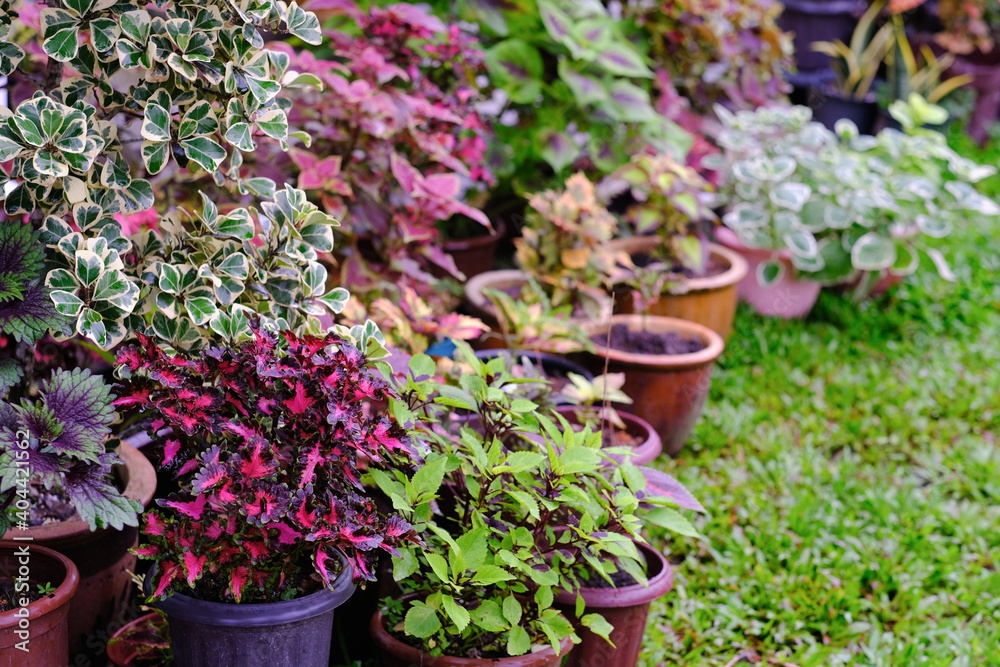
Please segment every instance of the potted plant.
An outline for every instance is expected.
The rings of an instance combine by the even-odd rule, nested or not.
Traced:
[[[378,298],[398,299],[402,286],[411,289],[440,316],[448,315],[457,304],[456,291],[442,284],[491,268],[492,256],[500,231],[473,203],[494,180],[484,154],[491,131],[476,109],[483,98],[475,79],[483,73],[483,55],[474,37],[415,6],[401,5],[361,10],[352,2],[341,2],[327,34],[329,47],[320,58],[282,43],[271,44],[274,53],[287,54],[292,70],[321,82],[321,88],[288,88],[289,125],[312,139],[285,152],[283,146],[272,146],[254,158],[254,171],[281,181],[297,175],[297,186],[341,224],[336,232],[338,250],[325,258],[337,265],[333,283],[350,285],[356,303],[341,317],[352,323],[364,322],[371,304]],[[448,241],[477,249],[483,241],[485,254],[471,264],[448,252],[461,249]]]
[[[784,71],[791,69],[792,35],[777,23],[783,5],[770,0],[727,0],[707,4],[689,0],[670,2],[625,2],[625,14],[637,22],[643,33],[642,38],[651,40],[651,57],[665,70],[678,89],[700,113],[709,112],[713,104],[720,103],[732,108],[750,108],[775,102],[790,91]]]
[[[0,659],[4,664],[28,667],[52,667],[70,664],[68,625],[69,606],[78,589],[79,575],[73,563],[65,556],[51,549],[25,541],[1,541],[0,546]]]
[[[889,21],[876,28],[875,23],[886,4],[886,0],[876,0],[867,9],[854,30],[849,45],[840,40],[812,43],[813,49],[832,58],[836,79],[835,86],[819,91],[812,104],[816,119],[832,131],[836,121],[842,118],[850,119],[866,134],[873,130],[877,111],[877,102],[872,91],[873,84],[887,55],[891,53],[894,46],[896,29],[893,22]]]
[[[620,461],[627,457],[634,465],[644,465],[656,459],[662,451],[662,441],[651,425],[644,420],[620,409],[615,409],[612,404],[630,405],[634,401],[622,390],[625,380],[624,373],[608,373],[589,378],[572,372],[569,377],[571,384],[562,391],[571,404],[557,407],[557,411],[575,426],[587,426],[602,433],[602,443],[605,447],[626,451],[628,455],[612,454],[613,459]]]
[[[952,74],[972,76],[973,80],[970,85],[977,93],[974,112],[968,124],[968,132],[972,138],[982,144],[988,140],[988,129],[996,119],[1000,104],[1000,52],[995,47],[997,34],[1000,30],[1000,7],[993,0],[941,0],[938,4],[938,13],[943,29],[933,36],[937,45],[956,55],[956,59],[951,68]]]
[[[717,203],[724,207],[723,226],[715,231],[717,242],[740,253],[748,261],[749,271],[738,287],[740,297],[762,314],[791,318],[804,316],[810,311],[822,287],[810,274],[823,267],[816,236],[828,228],[839,224],[844,215],[825,192],[836,184],[835,168],[841,157],[836,136],[820,124],[811,122],[811,111],[805,107],[763,109],[735,116],[719,106],[717,112],[723,126],[717,137],[722,153],[705,159],[709,166],[718,170],[721,180]]]
[[[869,5],[868,0],[783,0],[783,8],[777,20],[779,26],[793,35],[795,66],[798,74],[808,74],[827,69],[831,64],[831,57],[813,49],[812,45],[816,42],[845,42],[849,40],[859,20]]]
[[[116,631],[109,641],[107,649],[108,659],[114,667],[137,667],[151,664],[170,665],[173,660],[170,650],[169,629],[165,616],[162,612],[151,611],[131,621]]]
[[[534,300],[535,284],[539,285],[553,308],[571,307],[573,315],[600,318],[610,313],[611,303],[608,294],[611,276],[616,269],[616,262],[627,262],[625,254],[608,252],[605,246],[617,229],[617,221],[598,200],[594,186],[583,173],[576,173],[567,180],[563,190],[549,190],[529,196],[530,210],[516,245],[516,258],[520,271],[492,271],[480,275],[466,285],[466,296],[473,308],[495,322],[504,316],[491,306],[487,290],[501,291],[516,300]]]
[[[135,512],[149,502],[155,487],[155,474],[146,458],[133,448],[110,437],[114,416],[109,389],[100,376],[82,366],[84,347],[59,344],[47,337],[49,332],[68,333],[70,324],[59,314],[43,281],[45,248],[28,222],[0,220],[0,271],[6,279],[0,293],[0,335],[4,343],[0,359],[0,467],[9,472],[0,484],[0,534],[30,541],[34,546],[55,548],[78,563],[77,575],[83,596],[73,599],[68,608],[68,631],[73,655],[83,649],[85,639],[106,628],[126,604],[129,581],[125,569],[135,567],[127,548],[136,544],[138,519]],[[13,511],[19,528],[11,527],[6,510]]]
[[[499,347],[522,351],[537,355],[541,353],[564,354],[577,351],[586,346],[585,338],[581,335],[578,325],[581,318],[575,317],[573,308],[569,303],[555,307],[544,289],[534,279],[530,279],[516,296],[497,289],[487,289],[482,292],[496,314],[497,331],[484,335],[480,340],[486,347]],[[536,360],[540,363],[542,357],[536,356]]]
[[[645,491],[645,479],[631,463],[611,469],[604,465],[598,435],[588,429],[579,432],[540,413],[531,402],[503,392],[488,392],[484,381],[497,359],[482,365],[466,348],[464,354],[474,370],[463,391],[444,391],[432,378],[434,362],[419,355],[411,361],[411,372],[400,387],[400,402],[393,410],[418,424],[414,437],[430,451],[423,469],[411,478],[376,474],[373,479],[392,500],[426,522],[426,547],[404,549],[394,560],[394,575],[402,591],[372,619],[371,630],[387,664],[466,664],[468,658],[496,660],[504,664],[556,665],[575,639],[574,625],[552,606],[560,588],[575,590],[591,579],[610,581],[618,573],[626,573],[640,583],[647,581],[634,541],[640,524],[632,513],[638,506],[636,495]],[[442,412],[459,406],[479,414],[481,430],[465,429],[457,439],[434,428]],[[582,598],[571,611],[581,626],[605,637],[613,630],[599,615],[584,612]],[[512,427],[527,437],[504,444],[498,433]]]
[[[725,339],[730,333],[738,299],[737,286],[747,273],[747,264],[739,254],[708,241],[707,228],[716,217],[709,207],[711,186],[692,168],[678,163],[668,155],[641,154],[602,182],[604,192],[612,196],[626,195],[630,203],[623,214],[635,235],[613,240],[607,247],[627,252],[632,262],[624,269],[615,302],[616,312],[626,314],[641,310],[650,314],[685,319],[711,328]],[[646,282],[654,278],[662,281],[662,290],[640,309],[636,308],[636,290],[629,287],[643,282],[645,273]]]
[[[379,551],[391,552],[415,534],[401,517],[384,513],[361,491],[361,457],[369,470],[383,469],[409,457],[406,434],[386,417],[368,412],[366,402],[387,400],[390,388],[375,368],[384,352],[374,325],[317,337],[272,333],[253,320],[251,339],[189,356],[168,356],[145,335],[118,355],[119,370],[125,378],[115,405],[144,412],[151,432],[170,429],[162,465],[178,475],[181,492],[146,513],[140,557],[155,561],[156,567],[147,578],[146,591],[169,618],[173,651],[178,665],[244,665],[266,659],[271,664],[326,666],[329,658],[329,636],[334,610],[354,591],[354,581],[375,579],[373,568]]]
[[[828,284],[853,283],[853,298],[859,300],[915,272],[927,260],[945,280],[955,280],[945,255],[947,248],[946,239],[956,225],[966,224],[976,216],[989,217],[1000,215],[1000,205],[976,191],[975,183],[996,173],[996,167],[979,165],[953,152],[939,133],[918,128],[915,121],[946,115],[943,109],[929,105],[915,95],[908,105],[897,104],[894,111],[910,129],[909,135],[887,128],[873,138],[860,135],[856,127],[845,121],[837,125],[839,141],[848,149],[838,166],[836,187],[830,193],[846,215],[840,225],[823,236],[819,253],[825,265],[812,275]]]

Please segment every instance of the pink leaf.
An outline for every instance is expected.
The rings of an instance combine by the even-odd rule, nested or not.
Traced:
[[[185,515],[195,519],[200,519],[206,505],[207,497],[203,494],[199,494],[196,500],[191,502],[167,501],[165,506],[175,509]]]
[[[173,439],[175,440],[170,440],[165,443],[164,452],[164,458],[163,463],[165,464],[172,461],[180,449],[181,444],[180,444],[179,440]]]
[[[295,394],[293,398],[284,400],[284,404],[295,414],[303,414],[309,407],[313,405],[315,401],[306,395],[306,389],[300,380],[296,383]]]
[[[197,556],[192,551],[186,551],[183,556],[183,563],[187,573],[187,583],[192,587],[195,582],[200,576],[207,558],[205,555]]]

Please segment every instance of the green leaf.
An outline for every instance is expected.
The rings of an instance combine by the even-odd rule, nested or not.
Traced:
[[[459,632],[463,632],[468,625],[470,620],[470,614],[465,608],[461,606],[450,596],[447,595],[442,598],[442,606],[449,617],[455,624]]]
[[[515,580],[516,576],[496,565],[483,564],[477,569],[473,569],[472,583],[478,585],[489,586],[501,582]]]
[[[225,137],[228,142],[244,152],[249,152],[255,150],[256,146],[252,137],[252,131],[249,124],[245,122],[240,122],[231,126],[226,132]]]
[[[288,122],[287,117],[284,111],[280,109],[273,109],[268,111],[261,113],[256,120],[257,127],[268,136],[275,139],[282,140],[286,139],[288,134]]]
[[[79,45],[78,41],[79,19],[67,11],[61,9],[43,8],[40,14],[40,22],[43,39],[43,50],[47,55],[60,62],[70,62],[77,54]]]
[[[490,599],[486,599],[475,609],[471,613],[472,622],[477,626],[489,632],[501,632],[505,630],[510,626],[504,618],[499,605],[494,601]]]
[[[435,609],[420,601],[414,601],[407,613],[404,620],[404,630],[407,635],[421,639],[425,639],[432,636],[442,628],[441,624]]]
[[[685,536],[698,537],[699,534],[697,530],[686,518],[676,511],[667,507],[661,507],[645,513],[643,517],[645,522],[665,528],[671,531]]]
[[[531,647],[531,642],[530,637],[527,632],[523,627],[515,625],[511,629],[508,635],[507,648],[507,652],[509,656],[518,656],[527,653]]]
[[[415,504],[421,501],[425,501],[437,495],[447,469],[448,459],[442,455],[428,459],[413,475],[407,493],[409,502]]]
[[[214,299],[207,297],[189,297],[184,300],[185,309],[194,324],[198,326],[204,325],[217,313],[217,308]]]
[[[246,209],[241,209],[234,210],[225,216],[220,216],[211,227],[213,232],[221,236],[225,236],[247,241],[252,240],[254,236],[254,225],[249,213]]]
[[[604,46],[593,61],[607,72],[613,74],[630,77],[652,78],[653,73],[645,63],[641,55],[630,45],[614,43]]]
[[[289,7],[287,20],[288,24],[288,31],[293,35],[301,39],[308,44],[318,45],[322,43],[322,36],[318,19],[315,14],[305,11],[293,2]]]
[[[504,599],[502,608],[504,617],[512,626],[517,626],[520,622],[522,614],[522,607],[516,598],[511,594]]]
[[[91,39],[94,49],[101,53],[107,52],[113,48],[121,33],[118,23],[115,20],[107,18],[98,18],[90,21],[91,35]]]
[[[158,104],[148,103],[145,109],[143,122],[141,128],[141,133],[144,138],[154,142],[165,142],[170,141],[171,137],[170,126],[171,128],[171,117],[169,112]]]
[[[227,155],[225,149],[212,139],[205,137],[195,137],[179,142],[189,159],[195,162],[205,170],[211,172],[215,171]]]
[[[610,636],[614,628],[602,615],[594,613],[584,615],[580,620],[581,624],[595,634],[605,639],[614,648],[618,648],[610,641]]]
[[[119,17],[119,24],[122,32],[128,37],[141,45],[145,44],[148,41],[150,32],[150,17],[147,11],[143,10],[135,10],[122,13]]]

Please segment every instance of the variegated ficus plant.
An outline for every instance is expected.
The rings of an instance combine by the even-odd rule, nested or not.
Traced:
[[[357,579],[374,580],[378,553],[397,553],[397,547],[416,537],[412,527],[398,516],[382,514],[361,487],[361,457],[368,470],[388,470],[408,461],[410,448],[405,431],[366,404],[385,401],[391,394],[387,381],[375,368],[375,360],[349,340],[333,333],[318,337],[270,332],[256,318],[250,322],[253,337],[238,344],[212,348],[197,356],[169,355],[140,333],[138,345],[126,347],[118,354],[119,372],[127,378],[118,388],[118,408],[141,411],[152,434],[169,428],[162,467],[177,474],[181,491],[144,515],[145,543],[137,553],[158,563],[152,582],[153,597],[192,589],[202,599],[243,602],[294,598],[326,586],[345,570],[337,551],[347,556]]]
[[[331,250],[333,220],[306,202],[301,192],[277,188],[273,180],[242,173],[243,155],[267,140],[286,148],[289,140],[308,141],[306,134],[289,134],[286,109],[276,98],[284,86],[312,85],[317,79],[288,70],[289,55],[263,48],[265,35],[292,35],[314,45],[322,41],[317,18],[291,2],[256,0],[236,3],[223,0],[137,2],[126,0],[24,0],[6,4],[3,74],[9,74],[12,109],[0,109],[0,156],[4,177],[0,191],[7,219],[27,218],[48,248],[49,269],[45,281],[58,312],[73,321],[74,332],[109,350],[135,331],[153,335],[169,348],[187,350],[246,335],[249,316],[257,314],[276,327],[307,331],[311,316],[341,308],[347,293],[327,291],[317,254]],[[169,181],[229,190],[239,197],[265,199],[260,209],[250,205],[221,213],[209,202],[192,214],[168,201],[154,202],[158,183]],[[157,229],[133,230],[129,216],[150,210],[155,203],[164,214]]]

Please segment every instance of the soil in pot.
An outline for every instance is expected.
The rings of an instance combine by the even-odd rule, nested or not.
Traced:
[[[725,347],[721,336],[706,327],[680,319],[656,316],[614,315],[609,321],[587,325],[584,330],[594,344],[594,351],[587,357],[589,366],[593,370],[606,368],[609,373],[625,372],[624,392],[634,401],[629,409],[633,414],[648,422],[662,440],[663,450],[672,456],[679,453],[700,415],[710,388],[712,366]],[[613,338],[611,345],[607,345],[610,328],[612,334],[621,324],[629,331],[618,334],[624,340],[634,337],[641,341],[656,340],[661,342],[639,343],[634,348],[647,345],[650,350],[671,349],[675,346],[684,351],[677,354],[628,351]],[[667,339],[671,348],[662,347]]]
[[[698,338],[682,336],[676,332],[656,332],[645,330],[631,330],[624,324],[616,324],[611,327],[609,335],[602,334],[591,336],[591,340],[596,343],[609,346],[614,349],[632,353],[648,355],[677,355],[690,354],[705,349],[706,345]]]
[[[13,594],[16,608],[0,611],[0,667],[62,667],[70,663],[68,632],[69,604],[76,594],[80,579],[77,569],[67,557],[52,550],[26,541],[18,542],[9,541],[0,543],[0,581],[13,581],[15,577],[22,576],[21,567],[28,568],[29,591],[9,590],[1,583],[5,597]],[[33,599],[27,607],[28,637],[20,622],[25,618],[20,598],[27,594]],[[39,584],[49,589],[43,594],[38,589]],[[26,640],[28,645],[21,644],[27,651],[17,647]]]
[[[560,654],[556,655],[550,645],[538,651],[519,656],[495,658],[442,656],[431,656],[395,637],[386,629],[381,609],[370,619],[369,632],[379,651],[383,667],[413,667],[418,665],[422,667],[559,667],[572,645],[570,638],[564,639],[560,646]]]
[[[720,275],[730,269],[729,265],[722,262],[716,257],[710,256],[704,270],[700,273],[694,271],[690,268],[678,265],[671,267],[670,272],[689,278],[702,278]],[[630,256],[633,263],[640,268],[644,268],[657,261],[657,260],[647,253],[641,252]]]
[[[166,613],[170,629],[172,650],[177,667],[244,667],[264,664],[270,667],[327,667],[329,662],[334,611],[354,593],[353,571],[343,554],[339,554],[342,568],[331,589],[326,589],[295,599],[261,603],[224,603],[202,600],[176,593],[156,603],[157,607]],[[146,578],[147,593],[152,579]]]

